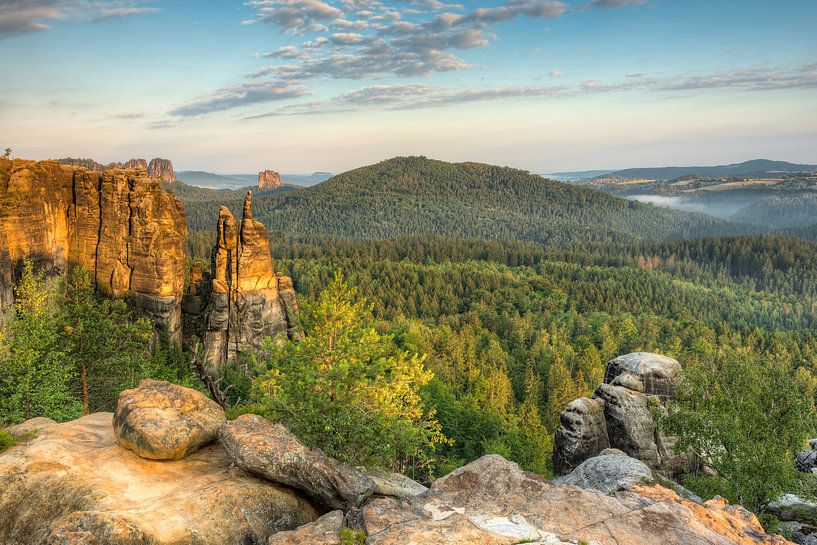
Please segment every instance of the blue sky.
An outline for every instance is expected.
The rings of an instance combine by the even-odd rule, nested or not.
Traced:
[[[169,156],[177,168],[246,173],[269,167],[284,172],[340,171],[397,155],[420,154],[447,160],[470,160],[515,166],[537,172],[653,165],[730,163],[758,157],[817,163],[817,1],[609,0],[499,0],[455,3],[438,0],[265,0],[201,2],[149,0],[0,0],[0,133],[19,157],[89,156],[105,162],[136,157]]]

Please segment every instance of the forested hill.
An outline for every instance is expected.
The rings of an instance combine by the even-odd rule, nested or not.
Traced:
[[[624,242],[642,239],[677,239],[751,232],[754,228],[701,215],[685,213],[625,200],[594,190],[548,180],[521,170],[475,163],[450,163],[418,157],[400,157],[340,174],[317,186],[286,194],[258,195],[253,204],[255,217],[266,224],[272,233],[338,236],[356,238],[388,238],[417,235],[436,235],[488,240],[523,240],[549,243],[575,241]],[[211,230],[214,224],[218,205],[225,204],[238,211],[240,200],[227,202],[187,202],[188,227],[192,230]]]

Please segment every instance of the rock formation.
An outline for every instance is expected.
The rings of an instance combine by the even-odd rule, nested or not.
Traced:
[[[148,165],[146,159],[131,159],[122,165],[122,168],[130,169],[131,168],[148,170]]]
[[[63,273],[71,266],[78,265],[87,270],[100,290],[117,297],[127,295],[156,322],[165,324],[172,338],[181,341],[181,301],[184,283],[184,249],[186,230],[183,204],[175,196],[161,189],[159,183],[140,170],[108,169],[101,173],[78,167],[63,166],[53,161],[36,162],[17,159],[10,161],[0,158],[0,306],[5,307],[13,301],[13,286],[22,261],[28,259],[48,271]]]
[[[616,448],[654,468],[673,475],[689,468],[692,461],[690,457],[675,454],[672,449],[674,440],[660,433],[653,420],[652,411],[673,397],[681,366],[676,360],[661,355],[648,353],[631,353],[608,362],[604,380],[590,399],[580,398],[570,402],[560,416],[560,425],[555,434],[553,462],[555,472],[560,475],[568,473],[584,461],[610,447]]]
[[[280,487],[231,467],[225,452],[216,442],[181,460],[150,461],[120,447],[114,434],[112,413],[96,413],[78,420],[44,427],[36,437],[0,455],[0,543],[7,545],[190,545],[261,544],[274,532],[293,529],[315,520],[319,514],[309,502],[290,489]]]
[[[597,456],[591,457],[584,461],[568,475],[555,479],[556,483],[574,485],[581,488],[598,490],[608,494],[624,489],[632,488],[653,481],[653,475],[648,466],[639,460],[628,456],[618,449],[606,449]]]
[[[154,460],[180,460],[216,439],[221,428],[226,422],[224,411],[219,405],[199,392],[163,381],[142,380],[137,388],[120,392],[113,419],[114,432],[120,445],[143,458]]]
[[[278,172],[271,170],[265,170],[258,173],[258,188],[261,190],[266,190],[278,188],[283,186],[280,175]]]
[[[291,278],[274,274],[266,227],[252,218],[252,192],[248,192],[244,205],[242,221],[239,225],[229,209],[221,207],[217,224],[216,241],[212,256],[213,278],[204,278],[199,267],[193,270],[185,308],[190,318],[187,322],[188,333],[203,339],[207,363],[217,367],[243,351],[260,348],[265,338],[276,338],[279,334],[299,339],[300,335],[297,329],[298,306]]]
[[[281,424],[274,424],[258,415],[246,414],[222,427],[219,440],[232,461],[243,470],[273,482],[300,490],[320,505],[336,509],[344,509],[360,506],[375,490],[376,484],[356,468],[329,457],[319,450],[313,450],[305,446]]]
[[[159,158],[153,158],[147,167],[148,175],[152,178],[156,179],[163,183],[171,183],[176,182],[176,178],[171,160]]]
[[[348,466],[339,474],[340,462],[305,448],[284,429],[255,415],[246,415],[223,427],[222,444],[215,442],[180,460],[151,461],[117,445],[110,413],[97,413],[69,423],[29,422],[22,427],[40,431],[0,455],[0,544],[9,545],[221,545],[227,543],[282,545],[340,545],[365,539],[366,545],[514,545],[522,543],[549,545],[792,545],[781,537],[766,534],[754,515],[718,498],[705,502],[690,501],[650,481],[646,467],[614,451],[588,461],[576,486],[548,481],[497,455],[485,456],[437,480],[425,492],[402,496],[370,496],[371,482],[361,490],[347,479]],[[322,510],[293,489],[308,492],[314,498],[341,498],[343,508],[318,517]],[[149,425],[152,400],[144,396],[131,403]],[[168,427],[180,426],[171,420],[185,415],[166,413]],[[265,478],[288,481],[285,488]],[[239,469],[246,466],[263,479]]]

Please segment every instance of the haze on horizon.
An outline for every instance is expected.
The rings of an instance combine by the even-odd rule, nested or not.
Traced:
[[[469,160],[514,166],[537,172],[674,165],[734,163],[757,157],[817,164],[817,37],[812,28],[817,16],[817,3],[812,0],[753,1],[647,0],[499,0],[452,3],[436,0],[230,0],[206,3],[176,0],[0,0],[0,131],[16,156],[36,158],[83,156],[105,162],[159,156],[171,158],[179,171],[250,172],[270,167],[283,172],[342,171],[397,155],[422,155],[452,161]]]

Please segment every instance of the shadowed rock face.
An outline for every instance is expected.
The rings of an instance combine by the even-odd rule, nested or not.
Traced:
[[[260,348],[265,338],[275,338],[279,335],[301,338],[297,328],[298,306],[291,278],[275,274],[269,248],[269,238],[265,226],[252,218],[252,195],[250,191],[245,200],[242,219],[240,224],[226,207],[221,207],[217,224],[216,241],[212,256],[213,278],[205,278],[199,269],[192,270],[190,287],[185,302],[185,311],[189,314],[187,334],[195,334],[204,341],[206,359],[209,364],[216,367],[234,358],[243,351]]]
[[[155,321],[166,324],[173,339],[181,340],[181,302],[184,284],[184,249],[186,230],[183,204],[175,196],[162,190],[158,182],[141,170],[108,169],[101,173],[78,167],[63,166],[53,161],[0,160],[0,306],[12,303],[15,274],[23,260],[30,259],[46,270],[63,274],[70,266],[78,265],[87,270],[101,291],[118,297],[128,295]]]
[[[278,172],[271,170],[266,170],[259,172],[258,181],[258,188],[263,190],[279,188],[283,186],[282,181]]]
[[[555,474],[562,475],[571,471],[584,461],[609,447],[616,448],[654,468],[673,475],[688,469],[695,461],[689,456],[678,455],[673,452],[674,438],[665,436],[657,429],[651,412],[673,397],[682,366],[674,359],[651,353],[631,353],[608,361],[604,382],[597,388],[592,399],[582,398],[570,402],[560,416],[560,425],[555,434],[553,461]]]

